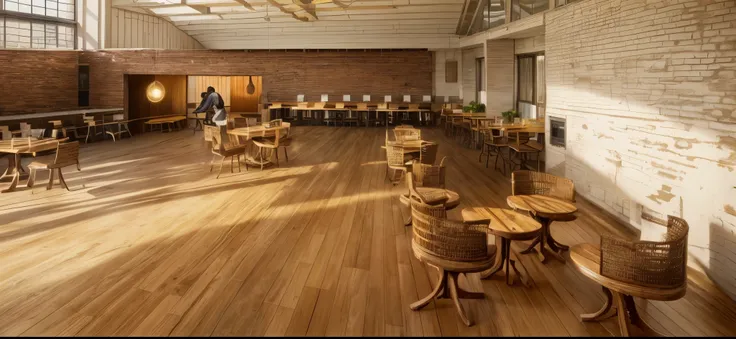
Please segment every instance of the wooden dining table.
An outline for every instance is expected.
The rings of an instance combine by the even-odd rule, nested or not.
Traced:
[[[545,195],[516,195],[507,197],[507,204],[515,210],[526,212],[541,224],[542,229],[539,235],[527,249],[521,252],[523,254],[529,253],[538,243],[540,247],[538,254],[543,263],[546,259],[545,253],[561,261],[565,261],[560,253],[569,249],[569,247],[558,242],[552,237],[550,230],[550,226],[553,221],[569,221],[574,219],[574,213],[577,212],[577,208],[572,202]]]
[[[18,187],[22,170],[21,161],[21,155],[25,154],[29,154],[35,157],[38,152],[53,150],[57,149],[59,142],[63,142],[68,140],[68,138],[58,139],[48,138],[44,139],[24,138],[18,139],[13,141],[9,140],[0,141],[0,154],[9,154],[8,159],[8,167],[4,173],[0,176],[0,180],[11,178],[10,186],[0,192],[5,193],[15,191]]]
[[[279,138],[282,134],[287,132],[290,127],[284,126],[279,126],[267,127],[264,125],[258,125],[254,126],[232,129],[227,131],[227,133],[240,139],[244,139],[245,142],[249,143],[249,147],[247,149],[246,147],[245,160],[249,165],[256,166],[269,166],[273,164],[270,160],[262,158],[260,152],[255,152],[258,154],[257,159],[253,152],[254,148],[254,143],[252,143],[252,139],[258,137],[267,137]]]
[[[513,278],[510,274],[512,270],[520,279],[523,285],[529,287],[530,283],[527,273],[520,261],[512,259],[512,254],[516,255],[511,249],[511,241],[517,241],[530,240],[536,238],[541,231],[542,226],[539,222],[528,216],[509,209],[485,207],[471,207],[461,210],[463,221],[485,220],[489,220],[489,233],[496,237],[497,252],[496,261],[493,267],[487,271],[481,273],[481,278],[486,279],[503,269],[505,272],[506,282],[509,286],[513,284]],[[519,267],[515,264],[519,261]]]

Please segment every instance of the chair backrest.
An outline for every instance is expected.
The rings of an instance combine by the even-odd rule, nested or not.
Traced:
[[[21,122],[20,125],[20,130],[30,130],[32,128],[30,124],[23,122]]]
[[[399,104],[395,104],[389,103],[388,106],[389,109],[400,109],[400,105]]]
[[[366,103],[357,103],[357,110],[367,110],[368,108],[368,104]]]
[[[30,137],[35,138],[42,138],[46,130],[44,129],[31,129],[30,132]]]
[[[422,203],[419,207],[420,212],[425,214],[444,219],[447,218],[447,210],[444,204],[428,205],[426,199],[415,189],[422,186],[417,183],[417,176],[413,173],[408,173],[406,178],[407,186],[409,190],[409,199]]]
[[[384,103],[386,102],[382,103],[378,103],[377,108],[380,109],[387,109],[388,107],[388,103]]]
[[[214,152],[222,154],[225,150],[225,146],[222,139],[222,136],[220,128],[213,126],[207,126],[205,127],[210,127],[211,133],[212,148]]]
[[[420,163],[424,164],[433,165],[435,161],[438,150],[439,145],[435,143],[426,143],[428,144],[423,144],[420,150]]]
[[[412,212],[412,240],[414,249],[423,252],[418,257],[426,254],[449,261],[468,262],[485,260],[489,259],[486,232],[488,228],[487,223],[470,224],[444,218],[435,217],[424,212],[432,207],[415,200],[410,200]],[[441,267],[444,269],[452,271],[452,267]]]
[[[602,235],[600,245],[601,255],[600,274],[606,277],[620,281],[649,287],[672,288],[683,286],[687,279],[687,244],[689,228],[688,223],[683,219],[673,216],[668,216],[667,226],[667,233],[663,241],[629,241],[615,238],[608,235]]]
[[[120,121],[124,120],[124,114],[113,114],[113,121]]]
[[[272,103],[270,107],[271,108],[282,108],[282,104],[280,103]]]
[[[421,140],[421,130],[417,129],[409,128],[395,128],[394,131],[395,139],[398,141],[402,141]]]
[[[12,134],[10,131],[6,130],[0,130],[0,137],[2,137],[2,140],[11,140],[12,138]]]
[[[61,120],[52,120],[48,122],[51,124],[52,124],[53,128],[59,128],[63,126],[63,124]]]
[[[402,146],[393,145],[389,142],[386,146],[387,162],[388,166],[393,167],[401,167],[405,166],[404,154],[404,150]]]
[[[79,144],[78,140],[73,142],[63,143],[59,143],[57,147],[56,156],[53,165],[48,167],[55,168],[59,168],[78,164],[79,150]]]
[[[245,118],[246,123],[246,127],[254,126],[258,124],[257,120],[258,120],[257,118],[249,117],[250,118]]]
[[[0,131],[9,131],[9,127],[7,126],[0,126]]]
[[[281,126],[287,128],[282,132],[283,131],[279,131],[280,138],[287,138],[291,136],[290,130],[291,131],[290,126],[291,128],[291,123],[289,122],[282,122]]]
[[[415,181],[416,186],[423,187],[445,188],[445,184],[446,168],[444,164],[446,158],[443,158],[439,165],[416,163],[416,162],[412,164],[412,171]]]
[[[317,102],[315,103],[314,104],[314,108],[317,109],[321,109],[325,108],[325,107],[327,103],[325,102]]]
[[[545,173],[523,170],[519,170],[512,173],[512,195],[531,195],[536,194],[550,196],[573,202],[575,201],[575,192],[572,180]]]
[[[335,108],[340,109],[346,108],[345,107],[345,103],[343,102],[339,102],[335,104]]]

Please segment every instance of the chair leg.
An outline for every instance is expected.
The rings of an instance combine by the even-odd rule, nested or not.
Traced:
[[[223,157],[220,164],[217,176],[216,175],[216,179],[219,179],[219,177],[221,173],[225,158],[226,157]]]
[[[284,147],[284,152],[287,163],[289,161],[288,156],[287,149],[288,148]]]
[[[51,190],[51,189],[53,185],[54,177],[54,173],[55,173],[54,169],[51,169],[49,175],[49,181],[47,185],[47,190]]]
[[[279,162],[278,149],[274,149],[276,150],[272,150],[272,152],[275,151],[275,153],[276,163],[277,167],[281,167],[280,166]]]
[[[210,163],[210,172],[212,172],[214,164],[214,162],[216,155],[213,154],[213,157]]]
[[[468,319],[465,313],[465,311],[459,299],[458,292],[458,273],[453,272],[448,275],[448,287],[450,296],[456,307],[456,309],[459,315],[461,320],[468,326],[472,326],[473,322]]]
[[[237,154],[238,167],[238,171],[240,174],[241,170],[241,167],[240,154]]]
[[[61,183],[63,187],[67,189],[67,191],[71,191],[70,190],[64,178],[62,173],[62,169],[60,168],[59,167],[58,171],[60,183]]]
[[[233,173],[234,157],[232,156],[230,156],[231,162],[230,169],[231,173]]]
[[[32,188],[35,182],[36,170],[37,172],[36,168],[30,168],[30,174],[27,183],[27,187]]]

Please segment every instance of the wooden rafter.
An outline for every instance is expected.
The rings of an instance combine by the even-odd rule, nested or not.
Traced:
[[[305,13],[306,18],[310,21],[314,21],[318,20],[318,18],[316,14],[316,5],[312,3],[305,3],[301,0],[293,0],[293,3],[299,6],[306,14]]]
[[[249,1],[243,0],[236,0],[234,1],[240,4],[248,10],[251,11],[255,11],[255,10],[252,5],[247,2]]]
[[[291,16],[295,19],[301,21],[308,21],[309,19],[305,17],[301,17],[297,16],[294,12],[290,11],[277,1],[275,0],[267,0],[269,4],[277,8],[282,12]]]

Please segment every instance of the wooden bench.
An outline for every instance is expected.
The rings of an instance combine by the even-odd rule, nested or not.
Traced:
[[[154,132],[154,125],[158,125],[161,132],[164,132],[163,126],[166,125],[167,127],[167,131],[170,132],[172,131],[171,126],[176,124],[178,129],[180,129],[180,122],[188,118],[185,116],[181,115],[179,116],[175,116],[152,119],[145,122],[145,124],[151,126],[150,132]]]

